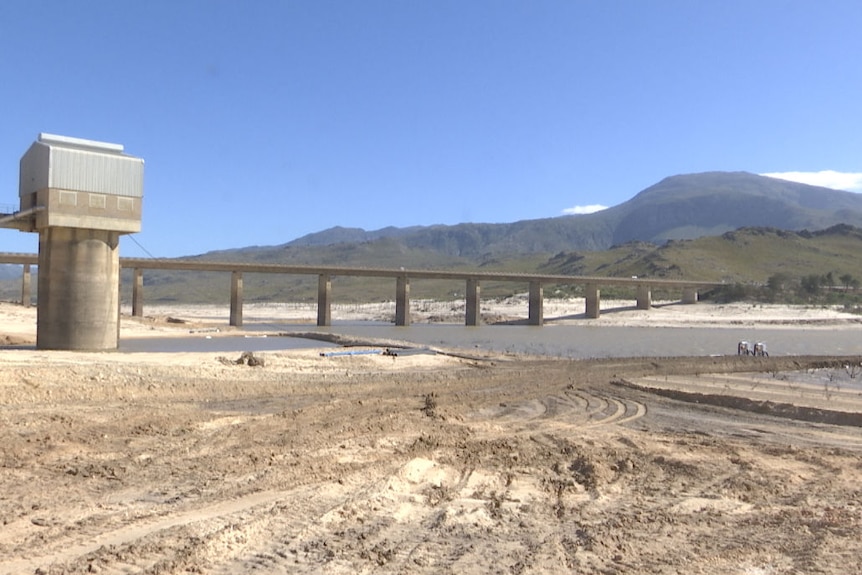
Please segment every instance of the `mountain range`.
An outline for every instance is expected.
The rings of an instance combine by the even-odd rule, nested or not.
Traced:
[[[670,241],[720,235],[743,227],[762,227],[794,231],[823,229],[840,224],[862,227],[862,195],[767,177],[745,172],[707,172],[669,177],[642,191],[626,202],[596,213],[517,221],[512,223],[463,223],[455,225],[388,227],[374,231],[336,226],[277,246],[259,246],[207,253],[197,257],[216,260],[250,259],[261,262],[283,263],[376,264],[373,252],[377,249],[389,259],[392,253],[402,253],[405,258],[392,264],[414,267],[432,265],[447,266],[458,262],[480,264],[497,259],[569,251],[596,251],[635,241],[660,245]]]

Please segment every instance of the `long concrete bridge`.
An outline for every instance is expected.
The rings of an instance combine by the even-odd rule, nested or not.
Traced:
[[[543,326],[544,285],[582,285],[585,292],[585,318],[600,318],[600,289],[604,286],[621,286],[634,287],[636,291],[636,308],[646,310],[651,308],[652,289],[680,290],[682,304],[695,304],[698,300],[698,290],[720,286],[720,283],[662,279],[548,275],[494,272],[364,268],[333,266],[306,266],[228,262],[208,262],[174,259],[120,258],[120,267],[132,270],[132,316],[142,316],[144,303],[143,270],[174,270],[230,273],[230,325],[240,327],[243,323],[243,273],[256,273],[318,276],[317,326],[331,326],[332,278],[338,276],[389,278],[395,280],[396,326],[410,326],[410,282],[414,280],[443,279],[464,281],[466,285],[466,299],[465,326],[476,326],[480,324],[480,301],[481,283],[485,281],[525,283],[529,285],[528,325]],[[31,298],[30,278],[31,266],[38,264],[38,255],[0,253],[0,263],[23,265],[22,286],[22,302],[28,306]]]

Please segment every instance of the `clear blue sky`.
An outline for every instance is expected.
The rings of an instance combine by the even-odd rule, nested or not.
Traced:
[[[858,0],[520,0],[331,0],[3,0],[0,13],[0,204],[17,204],[18,160],[41,132],[119,143],[146,162],[143,231],[121,241],[122,257],[174,257],[227,248],[279,244],[335,225],[368,229],[468,222],[503,222],[558,216],[589,206],[615,206],[669,175],[716,170],[770,173],[835,171],[846,175],[838,187],[862,191],[862,5]],[[37,235],[0,229],[0,251],[37,252]]]

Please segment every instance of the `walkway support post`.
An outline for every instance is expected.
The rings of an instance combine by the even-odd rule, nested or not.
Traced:
[[[140,268],[133,268],[132,301],[132,317],[143,317],[143,270]]]
[[[22,285],[22,305],[26,308],[31,307],[31,264],[23,264]]]
[[[479,280],[471,278],[466,280],[466,310],[465,325],[470,326],[478,326],[481,324],[480,301],[480,293],[481,289]]]
[[[326,327],[331,326],[331,276],[328,274],[320,274],[318,278],[318,304],[317,325],[320,327]]]
[[[600,316],[600,291],[598,285],[590,283],[585,286],[586,301],[585,310],[585,317],[591,319],[598,319]]]
[[[411,322],[410,311],[409,288],[410,288],[409,279],[406,275],[397,276],[396,285],[396,315],[395,322],[396,326],[409,326]]]
[[[649,285],[639,284],[636,289],[636,294],[637,301],[636,305],[637,309],[642,310],[647,310],[651,309],[651,290]]]
[[[682,303],[685,304],[696,304],[698,301],[698,292],[696,288],[683,288]]]
[[[243,274],[239,271],[232,271],[231,276],[230,318],[229,326],[242,327],[243,323]]]
[[[535,326],[543,326],[543,287],[540,281],[531,281],[529,287],[529,303],[528,324]]]

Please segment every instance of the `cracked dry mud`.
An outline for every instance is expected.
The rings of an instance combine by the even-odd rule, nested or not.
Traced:
[[[645,391],[697,381],[701,400],[708,395],[708,373],[789,372],[828,364],[828,358],[698,358],[555,361],[509,358],[466,359],[440,355],[409,357],[360,356],[323,358],[313,350],[266,353],[263,367],[227,362],[208,354],[185,354],[171,365],[145,355],[19,353],[4,360],[0,390],[0,574],[135,573],[506,573],[860,573],[862,564],[862,428],[782,417]],[[726,396],[745,396],[745,378],[721,380],[713,389]],[[830,409],[854,411],[859,398],[847,392],[828,398]],[[768,395],[777,402],[794,403],[798,387]]]

